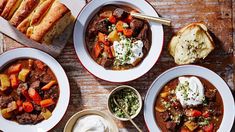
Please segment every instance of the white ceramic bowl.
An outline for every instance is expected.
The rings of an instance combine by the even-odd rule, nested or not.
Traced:
[[[231,129],[233,125],[235,114],[235,110],[234,99],[231,92],[229,88],[223,79],[214,72],[206,68],[200,66],[192,65],[183,65],[185,66],[180,66],[172,68],[163,73],[157,78],[155,80],[150,87],[146,95],[144,107],[144,116],[146,124],[150,132],[151,131],[161,131],[159,127],[157,125],[155,120],[155,116],[154,107],[156,98],[158,94],[164,85],[171,80],[180,76],[187,75],[192,75],[201,77],[207,80],[215,86],[219,92],[222,98],[224,107],[223,118],[220,127],[218,131],[225,132],[229,132]]]
[[[154,65],[158,59],[160,55],[163,45],[163,28],[161,24],[153,23],[154,22],[149,22],[151,28],[152,36],[152,42],[150,50],[148,54],[142,62],[141,64],[134,68],[127,70],[120,71],[108,70],[104,68],[98,64],[92,59],[87,50],[86,44],[85,41],[85,36],[86,28],[88,24],[92,18],[99,10],[101,8],[106,5],[112,4],[121,6],[122,5],[128,6],[141,12],[141,13],[153,16],[158,16],[158,15],[154,9],[149,3],[144,0],[94,0],[90,2],[82,9],[76,21],[74,31],[74,44],[77,55],[80,61],[85,68],[92,74],[101,79],[111,82],[126,82],[134,80],[140,77],[149,71]]]
[[[43,132],[48,131],[54,127],[61,119],[65,113],[68,105],[69,104],[70,90],[68,79],[62,67],[61,66],[54,58],[47,54],[41,51],[35,49],[29,48],[19,48],[17,49],[11,50],[6,52],[1,55],[0,56],[0,69],[5,68],[3,67],[10,63],[15,61],[14,60],[31,58],[40,60],[46,64],[52,71],[55,75],[57,79],[60,90],[59,98],[55,108],[52,113],[52,116],[48,119],[41,122],[35,125],[21,125],[15,122],[8,120],[4,119],[0,113],[0,123],[1,125],[0,130],[5,131],[12,132],[17,131],[22,132],[26,131],[33,132]]]
[[[83,110],[78,112],[71,117],[66,124],[64,130],[64,132],[72,132],[74,126],[77,120],[82,117],[88,115],[98,115],[102,117],[107,121],[109,129],[110,132],[118,132],[118,128],[116,124],[112,118],[108,115],[105,113],[101,111],[89,109],[85,110]]]
[[[142,103],[142,98],[138,91],[134,88],[130,86],[126,85],[123,85],[119,86],[112,90],[109,95],[108,100],[108,104],[107,106],[110,113],[113,117],[119,120],[124,121],[128,121],[128,119],[126,118],[121,118],[115,115],[111,109],[111,107],[110,100],[112,95],[119,91],[123,89],[130,89],[134,91],[138,97],[138,98],[140,105],[140,106],[137,110],[135,114],[130,117],[133,119],[140,113],[140,112],[142,108],[143,102]]]

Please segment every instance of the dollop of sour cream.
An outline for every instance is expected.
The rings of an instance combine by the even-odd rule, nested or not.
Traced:
[[[204,88],[201,82],[198,78],[193,76],[193,77],[178,77],[179,83],[176,88],[176,96],[177,98],[180,102],[183,108],[184,107],[189,106],[193,106],[197,105],[202,104],[205,98],[204,93]]]
[[[80,119],[79,118],[73,128],[73,132],[109,132],[109,127],[108,129],[107,121],[102,117],[98,115],[89,115],[82,117]]]
[[[138,40],[132,43],[126,39],[122,39],[122,40],[118,42],[119,41],[114,41],[113,44],[116,60],[117,58],[120,62],[121,61],[122,66],[124,64],[132,64],[138,59],[143,57],[143,53],[142,50],[143,46],[143,42],[140,40]]]

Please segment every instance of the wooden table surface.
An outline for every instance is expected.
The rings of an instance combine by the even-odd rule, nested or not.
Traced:
[[[149,87],[156,77],[166,70],[175,66],[176,66],[172,58],[167,51],[167,45],[172,35],[182,27],[192,22],[196,22],[201,21],[205,22],[211,32],[217,48],[204,60],[195,64],[209,68],[219,74],[227,83],[234,93],[235,79],[235,71],[234,73],[235,66],[233,62],[235,62],[235,53],[233,50],[235,46],[235,0],[147,0],[156,10],[160,16],[171,19],[173,23],[171,27],[164,27],[165,41],[163,51],[159,60],[149,72],[140,78],[127,84],[136,88],[141,93],[143,100]],[[119,84],[114,84],[98,79],[87,72],[82,66],[78,60],[72,43],[68,43],[60,56],[56,58],[65,70],[70,82],[71,90],[70,102],[66,113],[62,119],[51,131],[57,132],[62,131],[68,119],[77,112],[84,109],[95,109],[108,112],[106,107],[108,94],[115,87]],[[0,53],[14,48],[25,47],[10,38],[0,33]],[[115,120],[121,131],[136,131],[134,127],[128,122],[122,122]],[[143,112],[134,120],[144,131],[147,131],[144,121]]]

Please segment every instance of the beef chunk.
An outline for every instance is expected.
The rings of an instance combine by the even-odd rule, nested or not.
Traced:
[[[102,58],[101,63],[102,66],[106,68],[110,67],[113,63],[113,60],[111,59],[106,58]]]
[[[26,113],[16,116],[17,121],[21,124],[28,124],[33,122],[31,119],[31,118],[29,113]]]
[[[105,34],[106,34],[110,33],[108,31],[108,26],[111,25],[109,21],[106,19],[103,19],[99,20],[96,24],[95,30],[96,28],[96,30]]]
[[[19,85],[17,89],[17,94],[20,95],[21,95],[21,94],[23,90],[27,90],[28,88],[28,87],[27,83],[23,83],[19,84]]]
[[[35,124],[43,120],[43,117],[39,115],[26,113],[22,113],[24,114],[18,115],[16,117],[17,122],[19,122],[21,124]]]
[[[86,36],[87,41],[95,41],[92,39],[95,39],[95,37],[98,32],[96,29],[96,25],[99,21],[100,19],[97,18],[99,17],[95,17],[95,18],[92,23],[89,24],[87,30],[88,30],[87,33],[87,38]]]
[[[133,33],[134,37],[138,35],[139,31],[140,31],[144,24],[143,21],[137,19],[133,19],[130,23],[130,28],[134,31],[134,35]]]
[[[128,17],[129,13],[124,10],[120,8],[116,8],[113,12],[113,16],[119,19],[126,19],[124,18]]]
[[[144,47],[148,52],[150,50],[151,46],[151,45],[148,39],[144,39],[146,40],[143,40]]]
[[[214,109],[216,107],[215,102],[209,102],[208,106],[210,110],[211,109]]]
[[[213,91],[213,90],[208,89],[205,91],[205,95],[208,100],[215,100],[216,94],[217,91]]]
[[[136,37],[139,39],[143,40],[147,38],[148,36],[147,37],[148,30],[149,28],[147,24],[144,24],[144,26],[141,30],[138,36]]]
[[[48,91],[47,89],[44,93],[44,97],[45,99],[48,98],[52,98],[53,100],[57,100],[59,98],[59,94],[58,87],[56,84],[55,86],[52,86]]]
[[[45,71],[37,70],[33,70],[32,72],[31,70],[30,77],[30,82],[32,83],[40,79],[46,72]]]
[[[151,46],[149,41],[148,38],[148,30],[149,28],[147,24],[144,24],[144,26],[141,30],[137,38],[143,41],[144,45],[144,48],[148,51],[149,51]]]
[[[13,100],[14,99],[10,96],[1,96],[0,99],[0,108],[7,108],[8,104],[12,102]]]
[[[30,88],[36,89],[37,88],[40,86],[40,81],[38,80],[36,81],[34,81],[30,86]]]
[[[44,83],[49,83],[52,79],[50,75],[48,74],[44,74],[42,78],[40,78],[40,81]]]
[[[167,123],[166,121],[166,128],[170,131],[175,131],[176,123],[172,121],[168,121]]]
[[[168,112],[166,111],[162,113],[161,112],[161,116],[163,120],[164,121],[168,121],[170,118],[170,116]]]
[[[40,113],[37,117],[36,121],[33,123],[35,124],[42,121],[43,119],[44,121],[44,118]]]
[[[33,106],[36,111],[41,111],[42,109],[42,107],[41,106],[34,103],[33,102]]]
[[[17,121],[21,124],[29,124],[34,122],[32,119],[30,114],[28,113],[23,113],[23,114],[16,116]]]

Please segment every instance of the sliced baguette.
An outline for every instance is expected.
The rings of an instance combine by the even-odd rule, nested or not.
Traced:
[[[168,49],[171,55],[174,57],[175,63],[180,64],[188,64],[193,63],[199,59],[203,59],[215,48],[214,43],[211,36],[209,35],[207,27],[202,23],[192,23],[179,30],[176,35],[172,38],[169,44]]]
[[[5,7],[8,1],[9,0],[0,0],[0,16]]]
[[[19,7],[14,14],[10,20],[10,22],[13,26],[17,27],[25,18],[29,16],[29,15],[34,9],[38,4],[39,2],[39,0],[23,0]]]
[[[71,17],[71,13],[69,9],[64,5],[58,1],[55,1],[50,8],[47,13],[41,21],[40,23],[34,26],[30,26],[27,31],[27,36],[29,36],[29,38],[38,42],[44,42],[47,44],[51,43],[52,39],[58,35],[59,34],[61,34],[68,25],[70,22],[71,24],[72,19],[66,20],[64,19],[67,19]]]
[[[33,26],[39,23],[40,23],[41,20],[45,15],[50,8],[51,5],[53,4],[54,0],[40,0],[39,4],[38,5],[31,14],[20,23],[17,27],[17,29],[23,33],[25,33],[28,37],[31,35],[27,34],[26,33],[27,29],[31,26]]]
[[[1,14],[1,16],[7,20],[10,20],[15,11],[17,10],[20,5],[22,1],[23,0],[8,0],[8,2],[7,2],[5,7]]]

